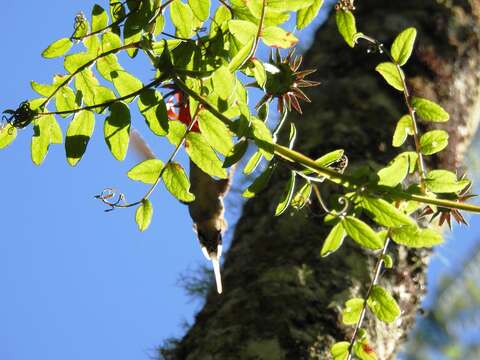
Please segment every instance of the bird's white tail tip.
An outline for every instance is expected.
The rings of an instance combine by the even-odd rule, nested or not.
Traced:
[[[215,253],[210,253],[210,257],[211,259],[215,277],[217,290],[218,293],[221,294],[223,290],[222,285],[222,281],[221,276],[219,259]]]

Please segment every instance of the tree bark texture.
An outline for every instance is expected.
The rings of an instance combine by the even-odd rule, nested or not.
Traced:
[[[203,308],[197,315],[193,326],[174,348],[163,352],[166,359],[211,360],[229,360],[330,359],[329,348],[335,342],[350,338],[353,328],[341,325],[339,310],[351,296],[364,296],[371,280],[375,258],[373,253],[362,250],[348,238],[339,251],[325,258],[318,256],[328,230],[314,204],[309,209],[289,212],[280,217],[273,216],[276,204],[287,178],[286,171],[273,178],[269,188],[256,198],[247,202],[236,228],[233,241],[224,263],[224,292],[220,297],[212,288]],[[455,171],[461,167],[462,157],[476,128],[480,112],[480,69],[479,34],[480,0],[474,0],[404,0],[400,1],[360,0],[355,2],[358,30],[389,45],[400,31],[413,25],[419,31],[414,55],[405,69],[409,86],[414,95],[425,97],[441,103],[451,115],[450,122],[436,126],[445,129],[450,133],[450,145],[440,156],[431,160],[429,166],[441,166]],[[308,93],[314,102],[304,107],[304,116],[292,116],[298,130],[297,150],[315,158],[335,149],[344,148],[350,160],[350,169],[367,163],[373,168],[386,165],[399,151],[390,145],[396,122],[407,111],[401,93],[389,87],[374,69],[377,64],[388,60],[380,54],[367,54],[365,43],[351,50],[337,32],[333,15],[319,30],[311,49],[306,52],[303,68],[318,68],[313,78],[323,84]],[[392,359],[413,323],[417,309],[425,288],[425,274],[429,251],[412,251],[392,245],[391,250],[396,267],[382,276],[381,284],[392,291],[402,310],[402,315],[396,323],[387,326],[368,315],[364,324],[379,359]],[[329,185],[322,185],[327,196],[342,190]]]

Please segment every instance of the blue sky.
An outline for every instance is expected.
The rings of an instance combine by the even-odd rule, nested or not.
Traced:
[[[0,211],[3,227],[0,239],[0,285],[2,292],[0,299],[0,360],[29,360],[33,358],[53,360],[115,359],[120,360],[149,359],[155,349],[166,337],[183,335],[182,323],[191,321],[198,304],[191,302],[177,284],[179,275],[195,269],[205,262],[192,229],[187,209],[176,201],[165,191],[156,191],[152,198],[155,210],[153,222],[147,233],[138,232],[134,219],[134,210],[119,210],[104,214],[104,207],[92,197],[106,187],[121,189],[131,201],[140,198],[147,189],[144,185],[130,181],[124,174],[139,160],[131,153],[124,162],[116,162],[108,152],[102,136],[102,127],[100,118],[86,154],[77,167],[72,168],[66,163],[63,145],[53,145],[44,164],[39,168],[31,163],[29,151],[32,128],[22,130],[14,144],[0,152],[2,190],[0,194]],[[48,84],[53,74],[64,71],[60,60],[43,60],[39,54],[52,41],[71,34],[74,15],[82,9],[88,15],[95,1],[85,0],[47,0],[42,2],[28,1],[5,1],[0,12],[0,37],[3,49],[0,61],[0,109],[14,108],[22,101],[35,96],[29,85],[30,80]],[[146,62],[135,63],[126,59],[127,67],[143,80],[148,80],[152,75]],[[166,156],[171,148],[164,142],[147,136],[156,154]],[[145,134],[143,121],[138,117],[134,119],[135,127]],[[478,234],[479,225],[477,221],[472,229]],[[64,129],[67,121],[60,120]],[[464,239],[471,235],[461,234]]]

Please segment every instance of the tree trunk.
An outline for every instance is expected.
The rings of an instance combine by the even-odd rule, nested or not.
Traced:
[[[167,359],[211,360],[215,359],[266,360],[289,359],[329,359],[329,347],[336,341],[350,339],[352,328],[341,325],[339,310],[351,296],[364,296],[372,275],[375,256],[347,240],[339,251],[323,259],[318,255],[329,228],[315,212],[315,203],[307,210],[289,212],[280,217],[273,217],[276,202],[286,182],[286,172],[275,177],[266,191],[246,204],[224,264],[224,293],[220,296],[212,289],[203,308],[196,317],[195,323],[182,340],[172,349],[162,351]],[[450,133],[450,147],[430,162],[429,166],[441,166],[455,170],[461,166],[462,156],[476,128],[480,110],[479,83],[480,79],[479,32],[480,0],[463,1],[407,0],[399,1],[364,0],[356,2],[356,17],[359,30],[390,45],[397,33],[412,25],[419,31],[414,55],[405,69],[413,94],[431,99],[443,105],[451,115],[450,123],[440,125]],[[314,158],[334,149],[344,148],[350,160],[350,168],[366,163],[374,167],[388,163],[400,150],[391,147],[391,139],[396,122],[406,111],[401,94],[388,86],[374,69],[377,64],[386,60],[382,54],[367,54],[366,46],[348,47],[337,32],[334,17],[330,16],[326,24],[318,30],[313,47],[305,54],[304,68],[318,68],[314,80],[321,81],[321,85],[308,93],[314,102],[304,108],[304,115],[293,118],[298,130],[297,149]],[[392,245],[391,252],[395,260],[395,268],[382,276],[382,284],[393,292],[403,312],[398,322],[387,326],[367,315],[365,327],[379,359],[391,359],[411,327],[425,287],[425,273],[429,251],[412,251]],[[321,185],[327,193],[342,190],[328,185]]]

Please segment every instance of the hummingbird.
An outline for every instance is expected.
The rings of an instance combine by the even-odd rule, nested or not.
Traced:
[[[194,162],[190,161],[190,172],[189,176],[191,187],[190,191],[195,195],[195,201],[186,204],[188,207],[190,216],[193,222],[193,228],[197,235],[201,248],[202,252],[207,259],[211,261],[215,277],[217,293],[221,294],[223,290],[220,267],[220,258],[222,254],[222,236],[227,227],[227,223],[224,217],[224,204],[223,200],[230,187],[230,176],[226,179],[215,179],[201,170]],[[152,159],[157,157],[137,130],[133,129],[130,133],[130,138],[132,147],[139,156],[145,159]]]

